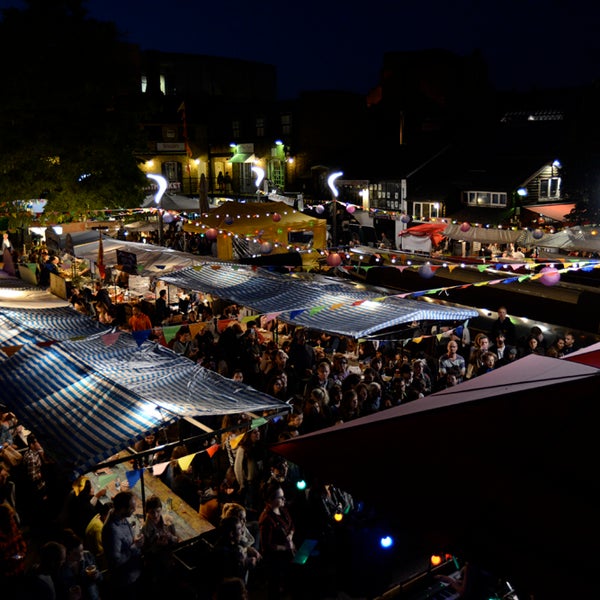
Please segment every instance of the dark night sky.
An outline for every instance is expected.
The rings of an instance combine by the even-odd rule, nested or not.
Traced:
[[[280,0],[208,2],[200,0],[89,0],[86,5],[92,17],[116,22],[125,39],[140,44],[141,48],[241,58],[272,64],[277,67],[280,98],[295,97],[301,90],[338,89],[365,93],[376,84],[384,52],[441,48],[465,55],[480,49],[489,66],[490,79],[497,88],[526,90],[532,87],[550,87],[590,83],[600,76],[600,9],[598,4],[576,0],[467,0],[439,1],[366,0],[356,3],[321,0],[303,0],[289,4]],[[0,7],[23,5],[19,0],[0,0]]]

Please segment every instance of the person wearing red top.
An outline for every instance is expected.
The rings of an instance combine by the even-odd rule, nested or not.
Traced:
[[[139,307],[133,305],[132,310],[132,315],[128,322],[131,331],[144,331],[152,329],[152,324],[150,318],[146,314],[141,311]]]
[[[15,512],[8,504],[0,504],[0,579],[23,574],[25,570],[25,556],[27,552],[27,545],[17,524]]]

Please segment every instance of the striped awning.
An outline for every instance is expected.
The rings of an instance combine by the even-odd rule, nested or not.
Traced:
[[[39,343],[68,340],[78,337],[87,336],[109,331],[109,327],[78,312],[70,306],[43,309],[15,308],[0,307],[0,350],[4,346],[13,346],[31,343]]]
[[[478,315],[477,311],[469,308],[440,305],[384,294],[372,289],[367,289],[339,279],[318,276],[302,277],[295,275],[283,275],[265,270],[223,265],[212,265],[185,269],[163,276],[161,280],[184,289],[207,293],[248,307],[260,313],[276,314],[279,319],[309,328],[359,338],[387,329],[420,321],[462,321]]]
[[[16,414],[39,438],[43,446],[75,477],[88,471],[94,466],[140,439],[149,431],[186,416],[197,417],[269,410],[287,410],[287,405],[263,393],[212,372],[152,342],[146,342],[139,347],[130,334],[122,333],[109,346],[106,336],[101,335],[81,341],[57,343],[49,347],[27,346],[0,365],[0,401]]]

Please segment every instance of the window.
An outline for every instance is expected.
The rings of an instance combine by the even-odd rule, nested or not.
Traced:
[[[291,134],[292,126],[292,122],[291,115],[289,114],[282,114],[281,117],[281,126],[282,134],[287,135]]]
[[[463,193],[463,198],[466,203],[471,206],[498,207],[507,207],[507,194],[503,192],[468,191]]]
[[[439,217],[440,209],[439,203],[429,202],[413,202],[413,217],[417,220],[423,220],[428,219],[435,218]]]
[[[283,189],[285,184],[284,177],[284,172],[283,165],[282,161],[278,160],[271,160],[269,163],[269,173],[268,177],[273,183],[277,188]]]
[[[174,182],[180,181],[181,168],[181,164],[177,161],[170,161],[162,163],[162,169],[163,175],[169,183]]]
[[[256,120],[256,136],[260,138],[261,137],[265,137],[265,121],[266,121],[264,117],[257,117]]]
[[[232,135],[234,140],[239,140],[241,136],[241,124],[239,120],[236,120],[232,121]]]
[[[539,194],[540,198],[560,198],[560,188],[561,178],[557,177],[552,178],[544,179],[540,179],[540,192]]]

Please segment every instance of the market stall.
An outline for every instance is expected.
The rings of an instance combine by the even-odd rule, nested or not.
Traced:
[[[326,220],[313,217],[296,210],[286,204],[278,202],[249,202],[245,203],[229,201],[196,219],[185,224],[184,231],[203,234],[216,241],[216,257],[222,260],[232,260],[234,256],[234,240],[243,240],[255,244],[258,252],[267,254],[287,251],[288,246],[297,245],[321,249],[326,248]],[[294,235],[306,233],[307,240],[297,244],[291,239]],[[244,250],[238,248],[237,253]]]

